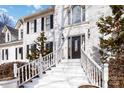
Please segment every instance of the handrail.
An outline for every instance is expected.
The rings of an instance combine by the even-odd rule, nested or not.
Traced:
[[[84,50],[81,48],[81,51],[84,51],[82,52],[87,58],[88,56],[88,58],[98,69],[102,71],[102,67],[98,64],[90,57],[86,54]]]
[[[19,79],[18,84],[18,86],[20,86],[31,80],[35,77],[39,75],[45,71],[49,69],[56,64],[55,63],[53,60],[53,53],[50,53],[48,54],[41,59],[41,58],[34,60],[31,62],[27,63],[24,65],[18,68],[17,69],[17,75]]]
[[[102,67],[100,66],[86,54],[84,50],[81,48],[81,63],[85,73],[88,79],[91,84],[99,87],[103,87],[103,82],[104,84],[103,80],[104,82],[103,77],[104,79],[103,74],[104,74],[103,71]]]

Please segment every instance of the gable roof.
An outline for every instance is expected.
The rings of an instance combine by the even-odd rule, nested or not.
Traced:
[[[23,25],[24,22],[23,19],[20,19],[16,22],[15,29],[17,29],[22,25]]]
[[[25,22],[27,20],[35,17],[38,16],[51,12],[54,12],[54,6],[52,6],[50,7],[45,9],[34,13],[27,16],[22,17],[22,18]]]
[[[5,43],[5,36],[4,29],[8,29],[12,36],[13,38],[14,36],[14,40],[11,41],[17,41],[18,39],[18,30],[13,28],[14,27],[12,27],[5,25],[0,33],[0,44]]]
[[[0,24],[0,32],[2,32],[2,30],[4,26],[4,25],[1,21]]]

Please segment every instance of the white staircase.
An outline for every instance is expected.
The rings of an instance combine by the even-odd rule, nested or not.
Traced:
[[[25,84],[24,85],[25,88],[30,88],[28,87],[33,88],[76,88],[80,86],[81,85],[89,84],[88,81],[87,77],[86,77],[84,72],[81,66],[81,64],[80,60],[76,60],[78,59],[74,60],[65,60],[59,64],[55,67],[54,67],[50,70],[46,71],[46,74],[43,74],[41,78],[35,78],[34,77],[33,82],[29,82]]]

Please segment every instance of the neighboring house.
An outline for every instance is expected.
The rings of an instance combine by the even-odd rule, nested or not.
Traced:
[[[0,56],[1,54],[0,61],[1,63],[8,62],[18,61],[23,60],[23,48],[22,44],[23,42],[22,41],[18,39],[18,30],[13,28],[9,26],[4,26],[1,34],[2,37],[0,38],[4,41],[0,42]]]
[[[54,22],[53,24],[54,18],[53,20],[54,13],[54,9],[53,7],[46,10],[38,12],[28,16],[23,17],[23,18],[18,20],[16,24],[15,28],[13,28],[8,26],[4,26],[4,27],[1,34],[0,32],[0,40],[1,38],[0,45],[0,63],[9,62],[21,61],[28,62],[27,55],[30,54],[30,49],[39,46],[36,46],[35,42],[40,35],[41,32],[45,32],[45,36],[47,37],[46,45],[45,43],[46,48],[51,48],[53,51],[53,34]]]
[[[58,5],[36,13],[23,17],[19,20],[18,21],[15,27],[16,28],[10,28],[12,27],[5,26],[0,34],[1,43],[0,46],[0,62],[22,61],[28,61],[27,58],[27,54],[30,53],[30,49],[34,47],[37,47],[35,43],[35,42],[37,38],[40,34],[41,32],[45,32],[45,36],[47,37],[47,41],[45,46],[48,47],[52,48],[53,51],[58,51],[59,47],[62,51],[61,54],[59,53],[60,51],[55,54],[58,59],[60,55],[63,60],[64,59],[80,59],[81,55],[81,45],[88,55],[92,57],[94,60],[99,61],[99,35],[98,28],[96,24],[96,23],[101,16],[104,16],[111,15],[111,10],[109,6],[105,6],[101,5],[102,6],[86,5],[70,5],[60,6]]]

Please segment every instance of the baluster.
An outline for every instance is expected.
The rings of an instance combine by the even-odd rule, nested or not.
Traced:
[[[33,78],[35,75],[35,62],[33,62]]]
[[[96,67],[94,67],[94,84],[96,84]]]
[[[37,61],[36,59],[35,66],[35,75],[37,75]]]
[[[54,64],[55,61],[53,61],[53,54],[52,52],[51,59],[52,64]]]
[[[25,67],[25,81],[27,81],[27,64]]]
[[[33,76],[33,63],[31,63],[31,79]]]
[[[50,67],[52,65],[51,60],[52,62],[51,58],[51,54],[49,55]]]
[[[18,76],[17,77],[19,78],[18,85],[20,84],[20,78],[21,80],[20,75],[20,68],[16,71],[18,71]]]
[[[28,70],[29,74],[28,72],[29,76],[29,80],[31,75],[30,70],[30,63],[28,66]]]
[[[48,55],[48,67],[52,66],[50,64],[50,55]]]
[[[98,85],[98,69],[96,67],[96,85]]]
[[[99,71],[99,85],[101,88],[101,71]]]
[[[24,81],[23,73],[24,75],[23,71],[23,67],[21,68],[22,72],[21,74],[22,76],[22,84]]]

